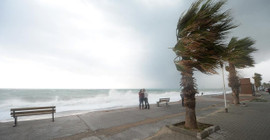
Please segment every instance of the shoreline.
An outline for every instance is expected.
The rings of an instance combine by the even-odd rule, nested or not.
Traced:
[[[57,118],[73,116],[80,115],[82,115],[90,113],[110,112],[117,111],[137,110],[139,110],[137,106],[128,106],[124,107],[120,107],[112,108],[114,107],[101,109],[93,110],[71,110],[67,111],[57,112],[57,109],[54,116],[55,120]],[[51,119],[51,114],[47,114],[45,115],[41,115],[27,116],[19,117],[19,121],[23,122],[26,121],[40,120]],[[6,120],[0,120],[0,123],[4,123],[13,122],[14,120],[14,118],[12,116],[10,119]],[[178,101],[170,102],[170,104],[175,104],[181,101],[182,100]],[[156,106],[156,104],[150,104],[150,106]],[[146,108],[145,110],[147,110]]]
[[[135,110],[138,110],[137,105],[130,105],[132,106],[118,107],[114,107],[98,109],[90,110],[72,110],[57,112],[57,108],[56,107],[56,112],[54,117],[56,118],[67,117],[71,116],[82,115],[90,113],[108,112],[117,111]],[[51,119],[51,114],[47,114],[45,115],[37,115],[31,116],[19,117],[19,121],[27,121],[38,120]],[[219,94],[203,95],[203,96],[199,94],[198,96],[198,94],[194,96],[197,98],[195,99],[200,98],[214,98],[219,99],[221,96],[223,99],[223,94]],[[11,116],[10,119],[2,120],[0,120],[0,123],[4,123],[13,122],[14,120],[13,116],[12,118]],[[177,103],[181,104],[181,99],[178,101],[169,102],[169,104],[177,104]],[[227,101],[228,99],[228,97],[227,96],[231,94],[232,93],[226,93],[227,97],[226,95]],[[156,106],[156,104],[150,104],[150,106]]]
[[[138,103],[138,99],[137,90],[131,89],[113,89],[91,90],[80,90],[74,91],[65,89],[57,90],[34,89],[38,91],[32,91],[32,89],[9,89],[11,90],[4,89],[0,89],[0,94],[2,98],[0,100],[0,122],[9,122],[14,119],[10,116],[10,109],[13,108],[38,107],[43,106],[56,106],[56,117],[60,116],[64,116],[80,114],[99,111],[120,109],[127,108],[137,107]],[[172,102],[181,100],[180,95],[179,89],[148,89],[149,97],[149,104],[155,104],[162,97],[170,98],[171,103]],[[203,89],[204,96],[209,95],[215,95],[222,94],[220,89]],[[41,115],[37,116],[31,117],[31,119],[40,119],[49,118]],[[27,117],[20,117],[20,120],[28,120]],[[201,94],[196,94],[197,97],[201,96]],[[202,93],[199,90],[198,93]]]

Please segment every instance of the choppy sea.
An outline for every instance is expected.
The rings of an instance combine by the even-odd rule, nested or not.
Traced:
[[[90,112],[94,111],[116,109],[121,108],[132,107],[137,106],[139,101],[138,96],[139,89],[0,89],[0,122],[5,122],[13,120],[10,115],[10,109],[13,108],[29,107],[48,106],[56,106],[57,116],[61,116],[70,115],[78,113]],[[154,104],[159,98],[164,97],[169,97],[172,102],[180,100],[180,89],[146,89],[147,94],[148,92],[149,103]],[[223,94],[223,89],[199,89],[199,94],[196,96],[201,96],[201,91],[205,94],[202,95]],[[31,116],[30,119],[37,119],[42,118],[42,116]],[[23,117],[19,120],[26,120],[30,117]]]

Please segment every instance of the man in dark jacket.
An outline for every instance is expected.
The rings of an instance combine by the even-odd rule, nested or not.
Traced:
[[[180,94],[182,102],[182,107],[184,107],[184,94],[182,93]]]

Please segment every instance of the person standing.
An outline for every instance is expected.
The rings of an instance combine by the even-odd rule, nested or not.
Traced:
[[[144,103],[143,105],[144,98],[144,94],[142,89],[141,88],[138,94],[139,96],[139,109],[144,109]]]
[[[182,103],[182,107],[184,107],[184,94],[182,93],[180,94]]]
[[[146,109],[150,109],[150,106],[148,100],[148,93],[145,92],[145,89],[143,89],[144,96],[145,108]]]

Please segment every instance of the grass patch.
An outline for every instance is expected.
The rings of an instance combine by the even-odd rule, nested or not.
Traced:
[[[208,124],[197,122],[198,128],[199,129],[193,129],[187,128],[184,126],[185,122],[179,122],[181,123],[177,123],[173,125],[173,126],[185,129],[197,132],[200,132],[207,128],[211,126],[212,126],[214,125]]]
[[[267,102],[267,100],[259,98],[255,98],[251,100],[249,101],[251,102]]]

